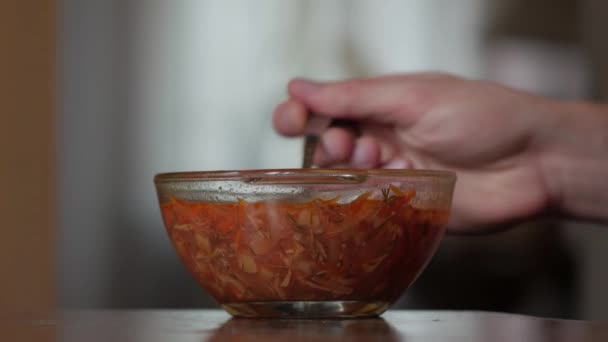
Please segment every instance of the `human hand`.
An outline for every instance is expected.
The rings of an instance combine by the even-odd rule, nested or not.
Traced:
[[[411,74],[321,83],[302,80],[292,80],[288,85],[289,99],[277,106],[273,117],[275,129],[284,136],[301,136],[304,132],[308,112],[311,111],[334,118],[356,120],[360,126],[360,135],[356,136],[350,130],[338,127],[329,128],[322,136],[315,158],[317,164],[324,167],[347,166],[362,168],[380,168],[446,169],[458,172],[458,180],[454,197],[450,227],[454,231],[469,231],[525,219],[548,208],[551,203],[551,194],[539,153],[549,141],[546,122],[553,111],[554,106],[551,100],[531,95],[488,82],[468,80],[441,74]]]

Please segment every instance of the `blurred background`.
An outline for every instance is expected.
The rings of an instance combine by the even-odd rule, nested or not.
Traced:
[[[162,225],[152,182],[153,174],[169,171],[298,167],[302,141],[279,138],[271,129],[273,106],[286,97],[285,83],[294,76],[324,79],[431,70],[444,71],[472,78],[485,78],[543,95],[565,99],[604,99],[608,97],[608,24],[608,2],[601,0],[382,0],[287,1],[281,0],[64,0],[59,2],[57,161],[59,304],[71,308],[209,307],[213,305],[175,256]],[[496,310],[568,318],[608,318],[608,274],[604,265],[608,257],[608,234],[604,228],[571,223],[540,221],[492,236],[446,238],[430,267],[398,305],[408,308]]]

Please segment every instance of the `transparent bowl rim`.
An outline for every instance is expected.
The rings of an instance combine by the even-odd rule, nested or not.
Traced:
[[[358,181],[362,182],[369,178],[382,177],[389,177],[406,180],[409,178],[422,179],[426,178],[430,181],[439,181],[451,183],[456,181],[456,173],[451,171],[420,169],[340,169],[313,168],[309,169],[260,169],[238,170],[194,171],[158,173],[154,178],[155,184],[178,182],[207,181],[241,181],[252,182],[261,181],[265,183],[271,183],[275,181],[279,183],[288,179],[292,182],[297,179],[307,182],[313,183],[317,181],[324,183],[340,183]]]

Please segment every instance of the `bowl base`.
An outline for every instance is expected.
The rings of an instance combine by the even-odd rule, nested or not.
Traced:
[[[221,304],[222,308],[235,317],[256,318],[350,318],[371,317],[378,316],[388,309],[390,303],[382,301],[268,301],[266,302],[254,302],[232,303]]]

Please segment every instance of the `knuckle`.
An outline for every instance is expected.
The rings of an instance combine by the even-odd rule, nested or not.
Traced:
[[[426,85],[416,85],[407,90],[402,98],[402,105],[408,112],[413,113],[421,114],[430,110],[436,98],[434,90],[430,86]]]

